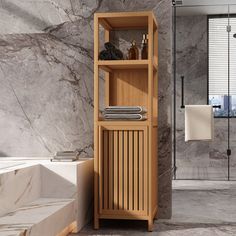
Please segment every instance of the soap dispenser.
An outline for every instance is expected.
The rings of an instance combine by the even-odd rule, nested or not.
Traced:
[[[139,51],[137,47],[136,42],[134,39],[131,44],[131,46],[128,50],[128,59],[131,60],[135,60],[139,59]]]
[[[147,34],[143,34],[142,44],[141,49],[141,59],[148,59],[148,36]]]

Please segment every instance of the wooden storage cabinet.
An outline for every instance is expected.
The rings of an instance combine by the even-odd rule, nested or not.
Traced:
[[[157,163],[158,159],[157,152],[158,82],[158,29],[156,20],[152,12],[127,12],[123,13],[95,13],[94,18],[94,159],[94,228],[99,229],[99,219],[123,219],[148,220],[148,230],[152,231],[153,221],[158,209],[157,204]],[[144,60],[128,60],[102,61],[98,60],[99,48],[102,44],[99,40],[101,33],[98,28],[104,27],[105,41],[109,41],[110,37],[110,31],[114,30],[131,29],[146,29],[149,37],[148,46],[148,59]],[[103,120],[100,112],[100,108],[99,91],[102,87],[99,81],[99,71],[105,71],[105,88],[103,92],[105,106],[143,106],[147,108],[147,120],[143,121],[111,121]]]
[[[130,214],[147,215],[147,191],[148,185],[147,181],[148,177],[147,168],[148,164],[146,156],[147,152],[147,127],[143,126],[138,127],[122,127],[118,126],[114,127],[102,127],[101,125],[99,132],[99,151],[100,149],[99,158],[100,162],[99,167],[100,178],[99,179],[99,213],[105,216],[117,214],[118,215]]]

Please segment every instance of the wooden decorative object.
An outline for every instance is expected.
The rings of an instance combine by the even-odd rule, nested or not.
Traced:
[[[153,226],[153,220],[157,213],[158,206],[157,193],[158,184],[157,175],[157,144],[158,90],[158,28],[156,20],[152,12],[125,12],[120,13],[95,13],[94,18],[94,156],[95,160],[94,165],[94,228],[99,229],[99,219],[123,219],[144,220],[148,220],[148,230],[151,231]],[[101,25],[104,29],[105,34],[104,37],[105,41],[109,41],[110,33],[111,30],[146,29],[148,33],[148,60],[132,60],[98,61],[100,43],[99,38],[100,33],[99,28]],[[120,106],[143,106],[147,108],[147,113],[148,119],[144,121],[106,121],[102,120],[99,110],[99,89],[101,85],[99,82],[99,70],[105,71],[105,93],[104,97],[105,105]]]

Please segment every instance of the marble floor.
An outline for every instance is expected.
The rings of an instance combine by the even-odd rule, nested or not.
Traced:
[[[138,221],[102,221],[101,228],[100,230],[93,230],[92,223],[83,228],[79,234],[72,234],[71,236],[79,235],[83,236],[90,235],[146,235],[153,236],[151,235],[166,236],[236,236],[236,182],[216,181],[188,181],[178,180],[173,182],[173,205],[172,220],[159,220],[155,221],[154,230],[150,234],[146,230],[146,223]]]

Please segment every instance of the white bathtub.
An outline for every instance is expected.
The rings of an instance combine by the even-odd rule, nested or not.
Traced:
[[[0,159],[0,170],[4,169],[9,168],[15,167],[21,165],[26,163],[24,162],[19,162],[21,161],[18,162],[14,161],[8,162],[10,161],[4,161],[6,160],[2,161]]]
[[[75,207],[74,212],[76,217],[74,218],[77,222],[77,229],[79,230],[91,219],[92,213],[93,185],[93,159],[86,159],[74,162],[51,162],[48,157],[44,159],[26,158],[0,158],[0,217],[7,213],[12,211],[26,204],[43,197],[50,198],[64,198],[75,199]]]

